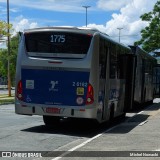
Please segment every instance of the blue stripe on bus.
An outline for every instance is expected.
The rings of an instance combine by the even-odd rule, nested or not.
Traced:
[[[89,82],[89,72],[79,71],[66,71],[46,70],[22,69],[22,76],[23,94],[23,98],[25,102],[30,103],[40,104],[55,105],[62,105],[77,106],[81,106],[85,105],[87,91],[87,87]]]

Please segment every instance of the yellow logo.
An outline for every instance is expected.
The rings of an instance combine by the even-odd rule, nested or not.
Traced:
[[[77,87],[76,93],[78,94],[76,95],[84,95],[84,88],[82,87]]]

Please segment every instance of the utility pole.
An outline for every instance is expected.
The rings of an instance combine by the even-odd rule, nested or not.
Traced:
[[[81,6],[84,7],[86,10],[86,28],[87,26],[87,12],[88,8],[92,7],[90,6]]]
[[[8,36],[7,34],[8,42],[8,96],[11,97],[11,84],[10,69],[10,30],[9,25],[10,27],[9,22],[9,0],[7,0],[7,25],[8,23],[7,32]]]
[[[124,28],[119,28],[121,27],[117,28],[119,31],[119,44],[120,42],[121,30]]]

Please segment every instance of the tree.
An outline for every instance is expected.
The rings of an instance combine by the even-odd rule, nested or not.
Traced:
[[[154,6],[153,11],[149,12],[150,13],[146,13],[142,15],[141,16],[142,21],[145,21],[149,23],[149,25],[145,27],[145,28],[141,30],[141,36],[142,36],[141,40],[138,41],[133,44],[138,45],[142,45],[142,48],[148,52],[150,52],[160,48],[160,0],[158,0]]]
[[[18,46],[19,36],[17,35],[13,37],[12,37],[10,41],[10,56],[8,57],[8,53],[7,49],[1,49],[0,52],[0,75],[3,77],[7,77],[8,69],[7,71],[8,59],[9,57],[10,59],[10,72],[12,85],[14,85],[15,80],[16,64],[17,54],[18,50]]]
[[[0,21],[0,38],[4,35],[8,34],[7,33],[8,24],[6,22],[2,21]]]
[[[12,25],[11,24],[7,25],[9,24],[4,21],[0,21],[0,38],[4,36],[7,36],[8,34],[8,28],[11,29],[12,27]]]

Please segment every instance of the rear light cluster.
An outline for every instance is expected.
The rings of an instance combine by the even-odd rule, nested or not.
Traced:
[[[86,105],[92,104],[94,101],[94,90],[91,84],[88,84],[87,92]]]
[[[17,90],[17,95],[16,95],[19,100],[23,100],[22,91],[22,82],[21,79],[18,83]]]

